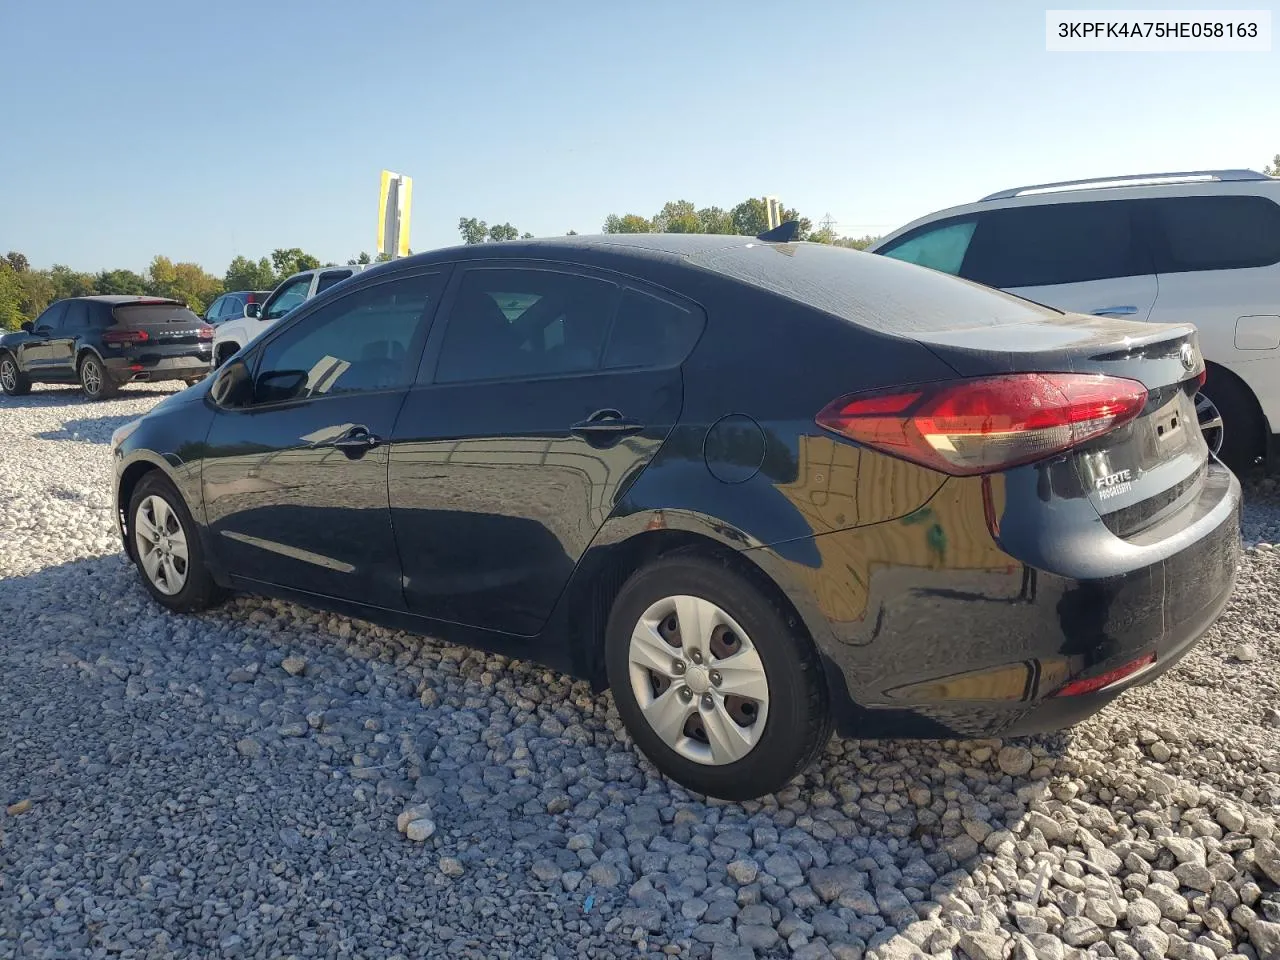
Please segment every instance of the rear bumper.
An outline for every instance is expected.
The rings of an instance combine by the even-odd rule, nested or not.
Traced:
[[[949,480],[927,506],[899,520],[822,535],[800,542],[746,551],[787,590],[817,643],[826,667],[838,729],[844,736],[929,738],[1011,736],[1060,729],[1089,717],[1130,687],[1153,680],[1187,654],[1220,614],[1233,590],[1240,549],[1240,485],[1227,469],[1214,462],[1197,499],[1139,542],[1121,541],[1097,524],[1097,551],[1071,560],[1083,573],[1046,571],[1012,557],[987,529],[980,480]],[[1155,664],[1097,692],[1081,696],[1054,697],[1068,681],[1098,676],[1154,652]]]
[[[110,375],[116,382],[123,383],[145,381],[185,380],[204,376],[209,374],[211,351],[197,353],[193,352],[178,356],[109,357],[104,360],[104,364]]]

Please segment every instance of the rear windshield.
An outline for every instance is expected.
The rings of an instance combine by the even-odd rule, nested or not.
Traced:
[[[885,257],[822,244],[781,244],[753,243],[690,255],[689,262],[877,331],[905,334],[978,326],[992,326],[1044,320],[1045,316],[1060,317],[1059,311],[927,268]]]
[[[191,310],[180,304],[127,304],[114,307],[113,319],[118,323],[128,325],[136,325],[174,323],[184,323],[197,325],[203,322]]]

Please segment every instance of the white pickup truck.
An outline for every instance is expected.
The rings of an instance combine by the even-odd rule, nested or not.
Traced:
[[[215,369],[296,307],[336,284],[368,268],[369,264],[323,267],[297,273],[279,284],[263,304],[246,304],[243,317],[226,321],[216,326],[210,366]]]

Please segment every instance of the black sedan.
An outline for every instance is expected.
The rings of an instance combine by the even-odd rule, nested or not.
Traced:
[[[232,589],[270,594],[540,662],[609,688],[638,746],[670,777],[704,794],[741,799],[775,791],[806,767],[831,735],[931,737],[1013,735],[1070,725],[1178,661],[1221,612],[1238,565],[1240,485],[1207,451],[1192,403],[1205,368],[1193,329],[1064,314],[914,265],[828,246],[731,237],[653,235],[518,242],[437,251],[380,266],[303,305],[205,383],[167,399],[113,437],[116,514],[126,548],[154,599],[174,611],[200,611]]]

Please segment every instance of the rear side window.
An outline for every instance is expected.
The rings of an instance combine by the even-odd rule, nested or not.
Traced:
[[[89,327],[89,305],[84,301],[73,300],[68,303],[62,326],[65,330],[81,330]]]
[[[703,325],[701,316],[673,303],[626,288],[622,293],[604,359],[604,368],[619,369],[642,367],[664,367],[678,365],[686,358],[697,340]]]
[[[202,322],[191,310],[180,304],[144,304],[126,304],[115,307],[113,313],[116,324],[129,327],[140,325],[168,323],[198,325]]]
[[[1018,288],[1083,282],[1153,273],[1144,256],[1139,255],[1134,226],[1134,203],[1123,201],[1099,201],[1093,202],[1022,206],[991,211],[980,215],[960,273],[964,278],[998,288]]]
[[[351,271],[329,271],[321,274],[317,282],[317,294],[333,286],[337,283],[351,276]]]
[[[435,379],[441,383],[561,375],[595,370],[599,365],[617,293],[615,284],[590,277],[551,270],[504,268],[468,270],[462,277],[448,317]]]
[[[879,252],[888,257],[928,267],[953,275],[960,273],[976,224],[972,219],[924,229],[901,240]]]
[[[1196,196],[1159,199],[1152,202],[1152,218],[1157,272],[1164,273],[1260,267],[1280,262],[1280,206],[1261,196]]]

